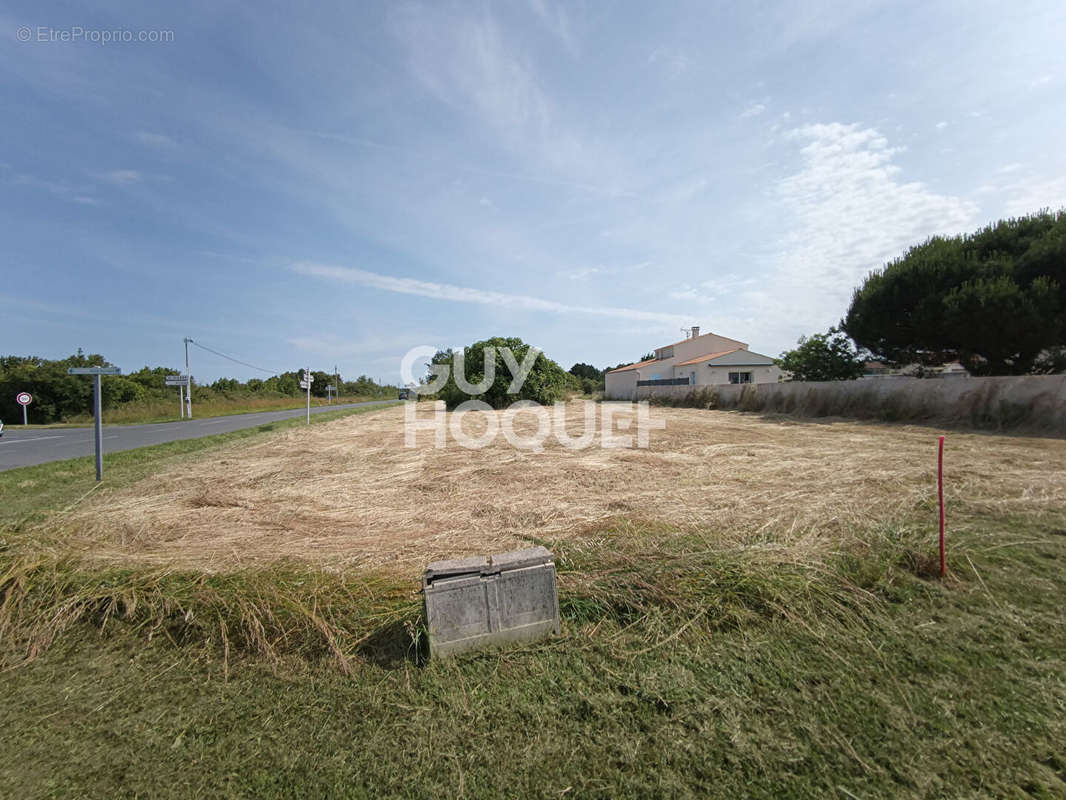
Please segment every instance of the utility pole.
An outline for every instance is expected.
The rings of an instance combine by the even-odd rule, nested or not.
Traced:
[[[192,379],[189,377],[189,382],[186,390],[187,410],[187,415],[190,420],[192,419],[192,406],[191,397]],[[188,337],[184,338],[185,349],[186,375],[191,376],[189,361],[189,345],[193,340]]]

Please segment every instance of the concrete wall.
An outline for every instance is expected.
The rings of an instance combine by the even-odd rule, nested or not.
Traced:
[[[628,370],[623,372],[607,373],[605,377],[605,398],[610,399],[631,399],[635,396],[638,374],[638,370]]]
[[[788,414],[807,417],[836,416],[897,421],[954,423],[992,429],[1017,429],[1066,434],[1066,375],[1005,377],[920,379],[898,377],[855,381],[770,383],[753,385],[726,385],[710,387],[638,387],[632,399],[656,401],[676,405]]]

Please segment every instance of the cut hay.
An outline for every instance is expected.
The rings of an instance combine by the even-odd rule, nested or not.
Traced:
[[[768,549],[784,560],[813,558],[876,528],[926,518],[935,526],[936,431],[929,428],[847,422],[784,422],[739,413],[684,409],[652,409],[653,416],[666,420],[666,429],[651,431],[648,449],[565,449],[551,438],[542,452],[516,451],[502,436],[485,449],[434,448],[431,432],[421,432],[417,449],[404,448],[403,408],[392,409],[297,429],[188,458],[178,465],[120,490],[100,489],[70,512],[51,519],[40,533],[87,560],[117,565],[219,572],[298,561],[329,570],[369,568],[415,574],[427,561],[526,546],[531,542],[589,535],[624,519],[702,535],[717,546]],[[949,526],[985,513],[1035,515],[1066,506],[1066,441],[953,432],[949,434],[946,461]],[[568,407],[568,433],[580,434],[583,410],[576,402]]]

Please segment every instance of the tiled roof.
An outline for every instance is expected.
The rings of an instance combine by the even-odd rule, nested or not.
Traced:
[[[632,370],[651,364],[659,359],[650,359],[612,370],[609,370],[609,373],[615,373]]]
[[[655,349],[663,349],[663,347],[671,347],[693,341],[706,336],[714,335],[726,340],[735,342],[742,347],[739,349],[745,349],[747,344],[734,339],[709,332],[705,332],[696,337],[691,337]]]
[[[695,364],[716,359],[722,356],[742,350],[744,348],[735,348],[728,350],[704,355],[678,363],[676,366],[682,366]]]

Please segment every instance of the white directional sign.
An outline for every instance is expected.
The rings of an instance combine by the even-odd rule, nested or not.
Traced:
[[[314,378],[310,371],[309,367],[306,367],[303,372],[303,379],[300,383],[300,388],[305,389],[306,390],[307,406],[307,413],[306,417],[308,426],[310,423],[310,388]]]
[[[188,386],[193,376],[179,375],[167,375],[165,378],[165,386]]]
[[[122,370],[118,367],[87,367],[85,368],[68,368],[68,374],[73,375],[120,375]]]

